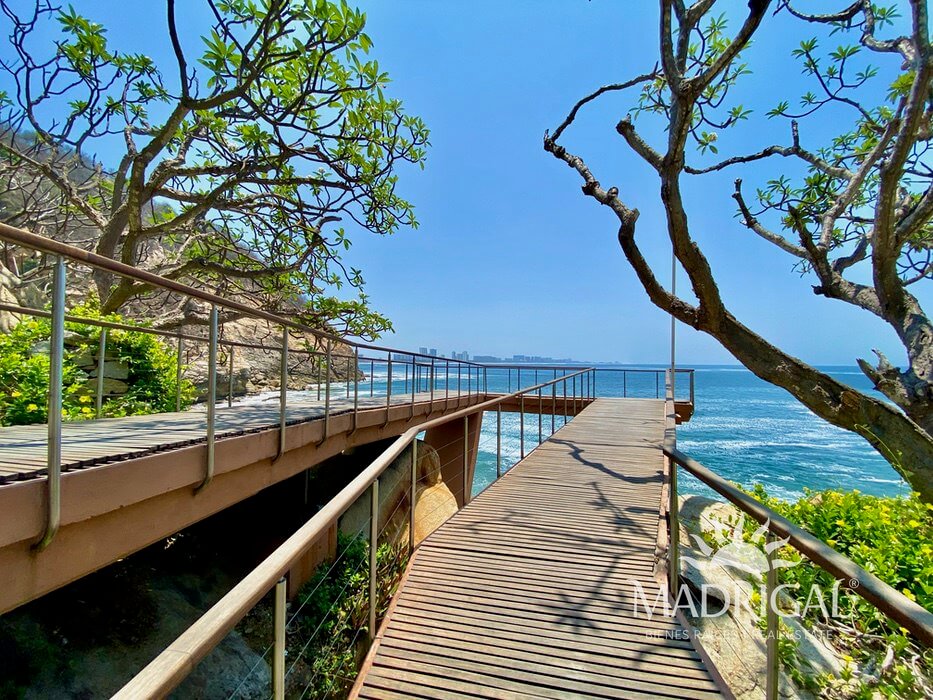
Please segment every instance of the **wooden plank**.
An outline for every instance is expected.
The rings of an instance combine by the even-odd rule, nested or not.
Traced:
[[[62,429],[62,464],[65,471],[141,457],[153,453],[206,442],[206,413],[203,405],[197,405],[189,411],[96,420],[64,422]],[[46,425],[0,427],[0,480],[0,484],[44,475],[46,463],[47,429]],[[277,396],[267,404],[235,404],[231,407],[218,406],[215,425],[215,437],[219,439],[275,428],[279,426],[279,405]],[[322,418],[324,414],[324,401],[306,400],[291,400],[286,411],[286,422],[291,425]],[[331,416],[353,411],[353,399],[331,396]],[[386,404],[385,398],[361,396],[357,405],[361,410],[383,408]],[[412,397],[409,393],[392,399],[391,406],[410,405]],[[415,404],[426,404],[431,398],[429,391],[415,394]],[[435,393],[434,403],[441,406],[446,400]],[[455,390],[450,398],[455,401],[458,397]]]
[[[656,692],[671,688],[681,688],[683,692],[716,690],[710,678],[700,670],[698,675],[652,673],[655,665],[636,661],[629,665],[619,664],[612,666],[594,663],[592,659],[574,657],[575,663],[569,663],[572,655],[565,653],[555,656],[544,656],[540,650],[527,651],[511,646],[501,647],[486,643],[468,642],[462,638],[455,639],[433,636],[426,638],[390,633],[382,642],[387,649],[395,650],[403,657],[411,656],[408,652],[443,657],[448,664],[450,659],[468,661],[475,667],[486,666],[497,667],[506,672],[534,673],[548,679],[548,683],[554,683],[554,678],[567,679],[593,686],[602,686],[599,695],[610,698],[625,698],[630,689]],[[625,684],[617,683],[624,678]]]
[[[579,635],[560,637],[555,634],[542,635],[534,629],[518,626],[478,628],[468,623],[458,623],[449,620],[442,623],[434,620],[414,617],[401,610],[393,619],[393,625],[386,634],[423,635],[428,638],[437,636],[468,640],[473,639],[506,647],[532,650],[536,653],[561,658],[567,662],[582,661],[611,667],[630,664],[634,661],[665,669],[670,673],[687,673],[705,678],[706,673],[698,656],[693,650],[656,644],[615,640],[609,644],[587,640]]]
[[[658,520],[660,515],[664,460],[659,448],[664,432],[662,401],[596,400],[423,542],[357,686],[359,698],[397,697],[378,693],[399,693],[413,697],[541,697],[552,698],[715,697],[720,693],[691,642],[677,636],[679,624],[657,613],[652,620],[633,607],[637,599],[633,582],[640,583],[650,605],[663,586],[655,577]]]

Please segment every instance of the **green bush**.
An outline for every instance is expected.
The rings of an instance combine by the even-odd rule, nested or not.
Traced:
[[[783,516],[801,526],[872,574],[929,610],[933,611],[933,505],[921,502],[917,494],[904,497],[875,497],[858,492],[809,491],[797,502],[788,502],[769,496],[760,484],[750,493]],[[842,679],[820,678],[805,679],[806,683],[827,697],[864,698],[926,698],[932,681],[929,669],[933,667],[933,650],[922,650],[910,634],[853,591],[842,587],[839,598],[839,612],[843,622],[823,619],[818,606],[807,608],[803,624],[826,635],[849,666]],[[776,554],[780,559],[801,562],[796,566],[778,569],[779,584],[789,584],[791,593],[802,607],[813,584],[828,592],[836,580],[820,568],[806,560],[791,546],[784,546]]]
[[[353,683],[367,648],[369,605],[369,542],[361,538],[351,539],[342,535],[338,539],[336,563],[328,562],[319,566],[313,577],[299,592],[297,610],[288,632],[289,644],[289,689],[302,697],[334,699],[345,697]],[[383,618],[407,562],[405,547],[383,543],[377,549],[377,621]]]
[[[52,329],[48,319],[28,318],[15,326],[6,336],[0,337],[0,426],[42,423],[46,421],[49,384],[49,367],[48,344]],[[128,391],[119,397],[105,398],[101,414],[108,417],[156,413],[175,410],[176,383],[176,359],[170,350],[154,335],[143,332],[110,329],[107,338],[108,354],[128,366]],[[77,420],[95,417],[96,379],[92,379],[74,362],[78,357],[97,354],[100,328],[94,325],[68,322],[66,326],[66,350],[63,360],[63,419]],[[91,303],[71,309],[71,315],[117,322],[123,320],[117,315],[101,316],[95,305]],[[195,394],[194,386],[186,380],[181,381],[182,408],[190,406]]]

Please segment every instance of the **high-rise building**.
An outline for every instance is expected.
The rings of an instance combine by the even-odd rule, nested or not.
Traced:
[[[428,354],[433,357],[437,357],[438,356],[438,352],[436,348],[431,348]]]
[[[419,348],[419,353],[423,355],[427,355],[428,353],[428,348],[423,346]]]

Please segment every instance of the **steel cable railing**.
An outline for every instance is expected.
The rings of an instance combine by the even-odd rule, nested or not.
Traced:
[[[417,436],[422,432],[456,421],[462,421],[464,433],[452,442],[463,439],[467,449],[446,461],[447,466],[457,459],[463,459],[462,473],[469,476],[473,457],[479,450],[471,445],[471,418],[496,409],[504,402],[550,387],[552,382],[564,384],[573,383],[581,393],[585,387],[584,376],[593,372],[591,367],[521,391],[492,399],[425,422],[411,428],[398,438],[372,463],[302,527],[279,547],[122,689],[116,697],[160,696],[169,693],[252,608],[269,591],[275,587],[277,611],[281,605],[282,613],[275,615],[274,684],[276,697],[282,697],[284,686],[285,581],[283,577],[325,531],[358,499],[370,492],[370,542],[377,542],[379,534],[374,524],[378,519],[380,477],[407,449],[411,448],[411,474],[408,480],[410,491],[409,551],[413,551],[415,534],[414,511],[417,507],[418,463]],[[370,581],[369,628],[371,641],[375,632],[376,596],[376,547],[370,547],[369,577]],[[587,399],[581,395],[574,397],[572,386],[570,399],[581,410]],[[464,483],[464,503],[470,499],[470,484]],[[480,429],[475,418],[475,431]]]
[[[208,384],[206,394],[207,411],[205,432],[206,454],[204,475],[198,489],[206,488],[214,477],[215,431],[217,391],[218,347],[253,347],[252,344],[237,345],[219,338],[219,309],[265,321],[281,329],[281,342],[277,348],[259,346],[264,350],[277,350],[280,354],[279,457],[286,449],[288,366],[289,347],[290,330],[310,336],[326,348],[324,352],[310,351],[323,358],[324,400],[324,439],[328,438],[332,378],[336,372],[334,365],[334,348],[338,345],[352,347],[357,369],[354,384],[354,409],[358,403],[360,350],[386,355],[388,366],[386,414],[388,418],[393,381],[392,366],[399,356],[411,358],[412,374],[417,374],[419,365],[434,368],[437,359],[428,355],[347,340],[287,317],[251,307],[239,301],[225,298],[85,250],[0,223],[0,239],[20,247],[37,251],[52,258],[52,290],[50,311],[18,309],[14,311],[50,318],[51,330],[48,405],[47,479],[47,515],[44,531],[35,546],[40,550],[48,546],[57,532],[61,519],[62,430],[63,379],[66,269],[66,262],[101,270],[209,305],[208,333],[206,338],[121,324],[119,329],[155,333],[164,337],[169,333],[179,344],[177,358],[181,362],[183,341],[198,339],[208,344]],[[447,360],[455,363],[461,375],[465,370],[470,380],[468,396],[477,397],[486,392],[480,390],[484,375],[482,365],[461,360]],[[106,329],[119,327],[111,322],[71,317],[77,322],[102,327],[98,349],[106,350]],[[98,378],[95,406],[103,403],[103,382]],[[232,386],[228,386],[228,403],[232,403]],[[180,397],[176,397],[176,407],[180,409]],[[225,358],[232,365],[232,353]],[[410,400],[415,403],[415,392]]]

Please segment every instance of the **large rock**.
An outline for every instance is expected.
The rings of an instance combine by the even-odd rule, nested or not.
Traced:
[[[457,512],[458,506],[456,498],[442,479],[438,453],[427,445],[424,455],[419,461],[419,476],[420,482],[416,490],[415,526],[414,539],[416,546]],[[401,537],[408,540],[409,525],[406,520]]]
[[[741,514],[733,505],[701,496],[687,495],[680,498],[680,576],[693,593],[694,600],[699,601],[704,588],[721,602],[728,595],[730,605],[726,614],[715,616],[689,616],[690,621],[699,633],[702,646],[738,700],[763,698],[766,679],[766,642],[759,628],[758,601],[768,566],[767,557],[758,545],[742,541],[729,530],[740,526]],[[813,674],[828,673],[839,676],[843,664],[831,647],[813,635],[795,619],[786,617],[785,622],[797,638],[800,661],[805,671]],[[797,687],[782,670],[779,686],[780,696],[787,698],[811,698],[812,693]],[[722,609],[718,603],[712,613]]]
[[[415,519],[415,543],[419,543],[457,511],[456,499],[441,477],[439,456],[435,449],[419,440],[418,454]],[[410,446],[380,477],[380,530],[383,534],[382,541],[407,542],[409,537],[411,451]],[[364,537],[368,538],[368,525],[370,514],[370,497],[367,492],[350,507],[339,520],[339,531],[352,537],[362,531]]]
[[[81,643],[70,644],[65,639],[59,643],[45,638],[47,631],[28,616],[18,613],[17,633],[32,635],[29,640],[18,640],[24,648],[50,649],[56,659],[42,665],[21,690],[23,700],[48,700],[109,697],[163,649],[165,645],[192,624],[222,591],[207,590],[199,577],[184,575],[172,580],[168,577],[158,577],[146,595],[146,602],[152,606],[151,625],[136,639],[124,641],[112,640],[90,645]],[[228,698],[239,688],[235,697],[257,699],[268,697],[271,672],[269,665],[261,654],[251,649],[237,631],[225,636],[218,646],[203,660],[170,696],[177,699]],[[142,615],[138,609],[114,609],[108,624],[122,616]]]
[[[105,359],[103,373],[105,378],[124,380],[129,378],[129,368],[125,363],[118,361]],[[88,374],[92,378],[97,378],[98,374],[98,365],[95,364]]]

